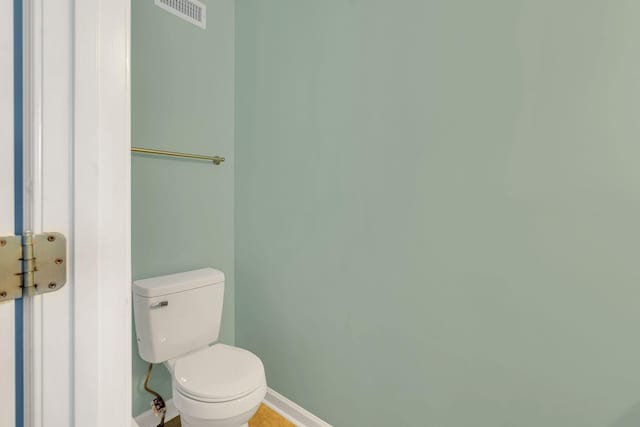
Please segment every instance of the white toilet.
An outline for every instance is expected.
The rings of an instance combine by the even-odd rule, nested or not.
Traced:
[[[180,414],[182,427],[246,427],[250,418],[255,414],[266,393],[266,381],[263,364],[259,358],[249,351],[222,344],[208,345],[218,340],[222,313],[224,293],[224,273],[210,268],[134,281],[134,313],[139,353],[142,358],[151,363],[164,362],[172,375],[173,401]]]

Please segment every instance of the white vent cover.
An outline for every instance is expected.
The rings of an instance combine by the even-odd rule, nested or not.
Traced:
[[[202,28],[206,28],[206,5],[196,0],[155,0],[155,4],[161,8],[189,22]]]

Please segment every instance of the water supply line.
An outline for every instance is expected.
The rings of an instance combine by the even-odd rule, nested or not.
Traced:
[[[152,410],[156,415],[161,417],[160,424],[156,427],[164,427],[165,424],[166,406],[164,399],[160,395],[160,394],[153,390],[148,387],[148,382],[149,382],[153,366],[150,362],[144,383],[144,389],[155,397],[152,402]]]

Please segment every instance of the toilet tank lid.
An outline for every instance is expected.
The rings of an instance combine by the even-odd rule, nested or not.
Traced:
[[[160,296],[181,292],[210,285],[218,284],[224,282],[224,273],[218,270],[211,268],[202,269],[138,280],[133,282],[133,292],[137,295],[150,298]]]

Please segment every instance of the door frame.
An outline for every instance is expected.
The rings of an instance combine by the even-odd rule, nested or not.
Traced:
[[[32,232],[59,231],[66,234],[69,242],[68,283],[58,291],[25,300],[25,427],[131,425],[131,301],[130,210],[130,0],[58,0],[24,0],[23,11],[24,22],[25,224]]]

